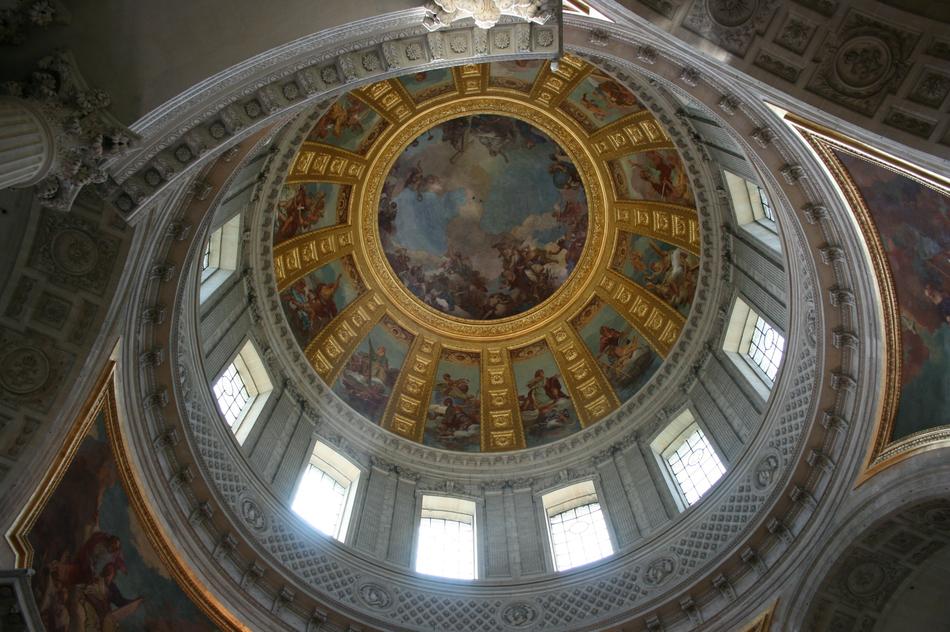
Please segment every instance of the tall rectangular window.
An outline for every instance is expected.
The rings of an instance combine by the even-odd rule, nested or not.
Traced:
[[[709,441],[698,424],[694,422],[685,429],[663,452],[663,456],[677,484],[680,493],[687,506],[696,502],[725,474],[725,468]]]
[[[218,406],[228,425],[233,427],[240,417],[243,410],[251,398],[245,383],[234,362],[232,362],[213,386],[213,390]]]
[[[784,354],[785,338],[773,325],[754,310],[741,297],[737,297],[730,315],[723,344],[723,349],[736,367],[747,379],[749,384],[766,400],[776,377]]]
[[[235,274],[239,252],[241,215],[237,214],[209,235],[201,255],[200,268],[199,303],[203,303],[219,288]]]
[[[775,252],[781,252],[781,243],[778,236],[776,219],[773,205],[764,189],[757,183],[735,174],[724,170],[723,175],[726,183],[737,224],[747,233]]]
[[[756,318],[746,354],[762,371],[768,378],[770,382],[774,382],[784,350],[785,339],[779,333],[760,316],[755,315]]]
[[[475,505],[473,501],[455,498],[435,496],[423,496],[423,504],[419,527],[415,566],[415,570],[420,573],[455,579],[476,579],[475,516]]]
[[[757,187],[760,204],[764,218],[774,223],[775,219],[770,202],[765,192],[761,187]]]
[[[602,510],[592,481],[585,481],[543,495],[542,501],[548,521],[548,528],[553,558],[556,570],[563,571],[599,560],[612,554],[613,547]]]
[[[354,499],[359,476],[359,469],[344,457],[322,442],[317,442],[310,460],[298,485],[292,504],[292,509],[315,528],[328,536],[344,542]]]
[[[205,244],[205,246],[202,257],[201,267],[202,273],[209,268],[211,263],[211,240],[209,239]]]
[[[212,385],[212,392],[222,416],[240,443],[246,439],[273,388],[262,361],[249,339],[242,346],[236,355]]]

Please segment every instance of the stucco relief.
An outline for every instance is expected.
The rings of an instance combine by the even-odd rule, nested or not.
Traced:
[[[888,93],[895,91],[905,79],[910,65],[909,57],[920,35],[881,21],[852,9],[822,49],[822,61],[807,86],[809,90],[862,114],[873,115]]]
[[[775,14],[776,0],[694,0],[683,22],[683,26],[737,55],[745,55],[755,36],[764,33]]]
[[[554,3],[548,0],[433,0],[425,4],[426,16],[423,23],[428,30],[435,30],[445,27],[458,20],[472,18],[480,29],[492,29],[503,15],[512,16],[540,24],[544,24],[554,17]]]
[[[66,215],[59,212],[44,210],[40,219],[29,260],[30,265],[64,285],[79,288],[100,296],[105,290],[119,249],[120,240],[104,233],[92,222],[72,214]]]
[[[0,392],[0,400],[14,408],[25,406],[43,413],[50,408],[55,393],[61,385],[60,381],[70,369],[74,361],[74,356],[58,348],[52,339],[36,334],[28,336],[0,327]]]

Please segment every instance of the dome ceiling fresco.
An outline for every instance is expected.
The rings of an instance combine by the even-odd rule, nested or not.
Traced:
[[[379,208],[379,232],[386,257],[396,276],[422,301],[445,314],[471,319],[490,320],[518,314],[539,305],[564,283],[579,259],[586,240],[588,212],[583,186],[575,165],[552,139],[521,119],[492,115],[475,115],[452,119],[424,132],[399,157],[385,180]]]
[[[558,440],[602,419],[646,384],[675,344],[689,314],[699,271],[699,224],[684,166],[666,133],[630,90],[585,62],[568,55],[555,71],[540,61],[501,62],[411,74],[358,89],[339,98],[318,121],[295,156],[275,209],[273,261],[284,316],[312,367],[342,400],[369,420],[405,438],[436,448],[466,451],[500,451],[528,448]]]

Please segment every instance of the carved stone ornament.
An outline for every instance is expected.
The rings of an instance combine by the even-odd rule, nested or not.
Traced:
[[[422,24],[429,30],[433,31],[448,26],[458,20],[472,17],[479,28],[489,29],[495,26],[504,14],[539,24],[546,24],[554,15],[555,3],[551,0],[433,0],[425,4],[426,14]]]
[[[648,586],[655,587],[660,585],[666,582],[676,569],[676,563],[675,559],[669,556],[663,556],[655,559],[648,564],[644,572],[643,580]]]
[[[537,618],[538,614],[536,609],[529,604],[522,602],[516,602],[505,607],[501,613],[501,618],[504,624],[510,627],[517,628],[522,628],[531,625]]]
[[[63,211],[68,210],[83,186],[92,183],[102,184],[109,178],[104,167],[109,160],[125,154],[138,138],[105,112],[112,100],[104,91],[89,88],[80,75],[70,53],[61,52],[39,60],[35,69],[26,80],[9,82],[0,85],[0,93],[27,101],[51,129],[53,135],[54,155],[46,176],[36,184],[36,194],[43,206]]]
[[[38,349],[28,346],[20,346],[9,350],[0,357],[0,387],[18,395],[22,395],[36,391],[43,387],[50,375],[50,362],[44,353]]]
[[[753,484],[759,490],[765,490],[771,487],[780,469],[781,461],[777,451],[773,450],[763,455],[755,466],[753,477]]]
[[[256,502],[252,498],[246,497],[242,499],[240,507],[242,518],[248,526],[258,531],[263,531],[267,525],[266,517]]]
[[[13,7],[0,9],[0,44],[13,45],[20,45],[26,41],[28,31],[33,28],[47,28],[55,23],[65,24],[70,22],[68,14],[60,4],[52,0],[18,0]]]
[[[380,585],[373,583],[366,583],[359,587],[357,592],[361,600],[367,605],[376,609],[384,609],[388,607],[392,604],[392,598],[388,591]]]

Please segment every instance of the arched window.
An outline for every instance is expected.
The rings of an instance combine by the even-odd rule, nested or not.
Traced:
[[[359,469],[343,456],[319,440],[315,445],[310,460],[298,484],[292,503],[292,509],[315,528],[323,533],[340,541],[345,541],[359,478]]]
[[[222,416],[235,435],[239,443],[243,444],[261,411],[273,387],[263,363],[252,342],[248,339],[212,384],[212,391]]]
[[[475,503],[470,500],[450,497],[423,495],[422,500],[422,508],[417,538],[415,569],[419,573],[457,579],[476,579]]]
[[[614,551],[603,513],[592,481],[588,480],[550,492],[541,497],[546,517],[553,559],[556,570],[563,571],[595,561],[611,555]]]

